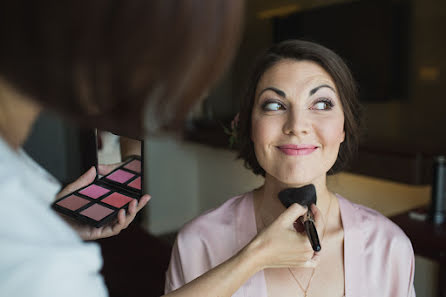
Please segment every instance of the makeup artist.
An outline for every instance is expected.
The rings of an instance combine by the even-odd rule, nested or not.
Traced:
[[[123,212],[114,228],[93,234],[87,229],[74,229],[49,208],[60,188],[59,183],[25,154],[21,148],[39,112],[47,109],[85,125],[125,135],[147,134],[179,130],[188,112],[221,75],[236,51],[242,25],[243,2],[238,0],[145,0],[49,1],[0,0],[0,288],[0,296],[52,297],[107,296],[105,285],[99,272],[102,262],[97,243],[82,240],[114,235],[132,220],[134,215],[145,202],[132,206],[126,217]],[[168,296],[229,296],[254,273],[266,267],[315,266],[314,253],[303,256],[294,252],[300,239],[293,227],[293,222],[306,211],[295,203],[279,216],[277,220],[234,257]],[[71,186],[75,188],[93,177],[95,173],[93,168]]]
[[[357,148],[359,135],[360,107],[358,103],[355,84],[349,69],[339,56],[330,50],[318,44],[296,40],[288,40],[273,46],[258,58],[248,84],[246,94],[242,99],[238,123],[234,127],[239,150],[239,158],[243,159],[247,168],[264,177],[264,183],[260,188],[230,199],[215,210],[210,211],[186,224],[180,232],[174,247],[166,282],[166,292],[179,288],[230,257],[239,250],[257,234],[262,234],[286,210],[278,198],[278,193],[287,188],[298,188],[311,184],[316,188],[317,206],[311,206],[316,218],[324,222],[316,225],[320,238],[322,249],[318,254],[319,260],[315,267],[285,267],[277,269],[267,268],[251,277],[233,296],[265,297],[270,296],[286,296],[355,297],[359,296],[402,297],[415,296],[413,284],[414,270],[414,255],[410,241],[402,231],[388,219],[375,211],[353,203],[327,189],[326,176],[342,170]],[[306,234],[301,232],[300,241],[294,244],[296,253],[312,255],[313,251]],[[281,240],[282,234],[276,234],[274,240]]]

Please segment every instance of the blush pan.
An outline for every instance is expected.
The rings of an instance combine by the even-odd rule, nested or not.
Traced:
[[[138,160],[133,160],[123,167],[125,168],[135,172],[140,173],[141,171],[141,162]]]
[[[133,200],[135,200],[134,199],[125,195],[118,193],[115,192],[103,199],[102,200],[103,203],[106,203],[115,207],[120,208]]]
[[[141,177],[139,177],[129,183],[128,186],[132,187],[136,189],[141,190]]]
[[[80,213],[80,214],[88,217],[96,221],[100,221],[101,220],[110,214],[114,212],[114,210],[103,206],[99,204],[93,204],[93,205],[86,209],[81,212]]]
[[[129,172],[119,169],[107,176],[107,179],[120,183],[124,183],[131,179],[131,178],[135,176],[135,175]]]
[[[67,209],[74,211],[89,203],[90,201],[83,198],[79,197],[75,195],[72,195],[58,202],[57,201],[57,205],[61,206]]]
[[[110,190],[94,184],[93,184],[78,192],[91,198],[96,199],[102,196],[110,191]]]

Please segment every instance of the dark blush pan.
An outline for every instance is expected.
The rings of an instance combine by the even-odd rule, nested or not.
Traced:
[[[93,204],[93,205],[86,209],[81,212],[79,213],[96,221],[99,221],[114,212],[114,210],[103,206],[99,204]]]
[[[61,200],[56,204],[69,210],[70,210],[74,211],[86,205],[87,204],[91,202],[88,200],[75,195],[71,195],[62,200]]]

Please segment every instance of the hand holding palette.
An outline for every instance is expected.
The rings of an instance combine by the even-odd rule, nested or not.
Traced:
[[[142,167],[143,163],[141,157],[134,156],[123,164],[106,175],[100,178],[97,176],[94,182],[63,197],[54,202],[52,206],[55,210],[82,222],[98,228],[107,224],[116,219],[118,212],[122,209],[127,209],[130,202],[141,199],[142,193],[142,184],[143,172]]]

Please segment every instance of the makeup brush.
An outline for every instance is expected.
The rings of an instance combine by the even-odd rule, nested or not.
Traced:
[[[311,244],[313,250],[317,252],[321,250],[321,247],[317,231],[315,227],[314,220],[314,216],[311,210],[311,205],[316,204],[317,198],[316,192],[315,188],[313,184],[311,184],[298,188],[288,188],[279,192],[278,196],[283,205],[288,208],[292,203],[297,203],[308,208],[307,212],[303,217],[303,222],[304,228]]]

